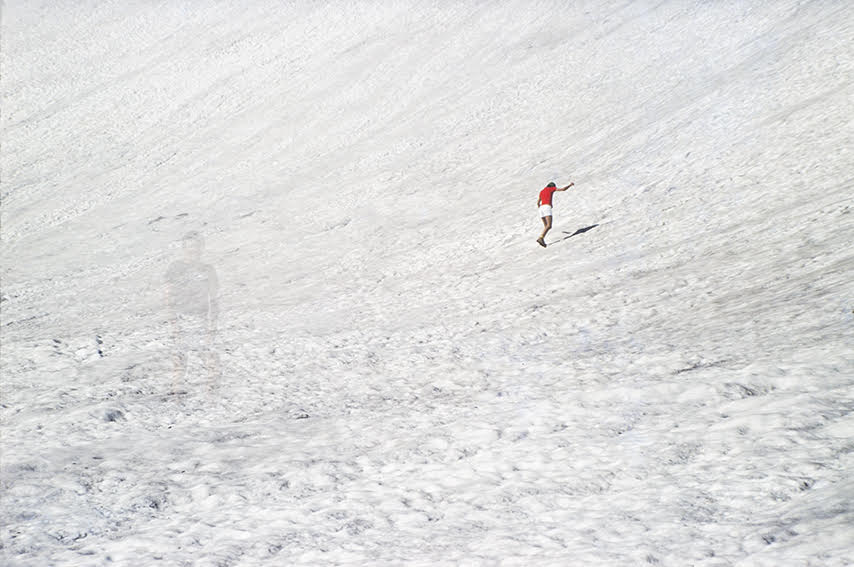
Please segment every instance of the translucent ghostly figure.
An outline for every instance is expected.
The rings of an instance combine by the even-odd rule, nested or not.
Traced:
[[[183,257],[170,265],[165,276],[167,305],[169,310],[174,344],[174,353],[173,358],[175,366],[172,388],[173,392],[177,389],[178,382],[185,378],[188,368],[188,356],[190,352],[197,352],[207,373],[211,389],[217,384],[221,373],[219,354],[213,349],[219,313],[218,298],[218,280],[214,267],[201,261],[202,253],[204,249],[204,239],[197,231],[186,233],[182,240]]]

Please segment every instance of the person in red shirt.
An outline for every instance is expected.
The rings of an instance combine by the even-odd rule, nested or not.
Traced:
[[[544,225],[543,231],[537,241],[541,246],[546,247],[544,239],[546,235],[552,227],[553,216],[552,215],[552,196],[555,191],[564,191],[573,186],[574,181],[562,188],[557,188],[554,182],[550,182],[545,188],[540,191],[537,205],[539,209],[539,213]]]

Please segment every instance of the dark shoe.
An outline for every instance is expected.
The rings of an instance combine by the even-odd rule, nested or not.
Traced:
[[[546,247],[547,246],[542,237],[537,239],[537,243],[541,245],[542,247]]]

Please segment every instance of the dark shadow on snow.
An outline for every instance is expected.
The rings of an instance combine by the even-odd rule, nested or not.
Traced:
[[[580,234],[582,234],[600,225],[598,223],[593,225],[582,228],[577,229],[574,233],[570,233],[566,231],[563,233],[569,235],[560,240],[566,240]]]

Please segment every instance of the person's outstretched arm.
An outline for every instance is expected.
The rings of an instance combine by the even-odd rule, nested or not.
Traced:
[[[566,186],[565,187],[556,189],[558,191],[564,191],[573,186],[574,186],[574,182],[572,182]]]

